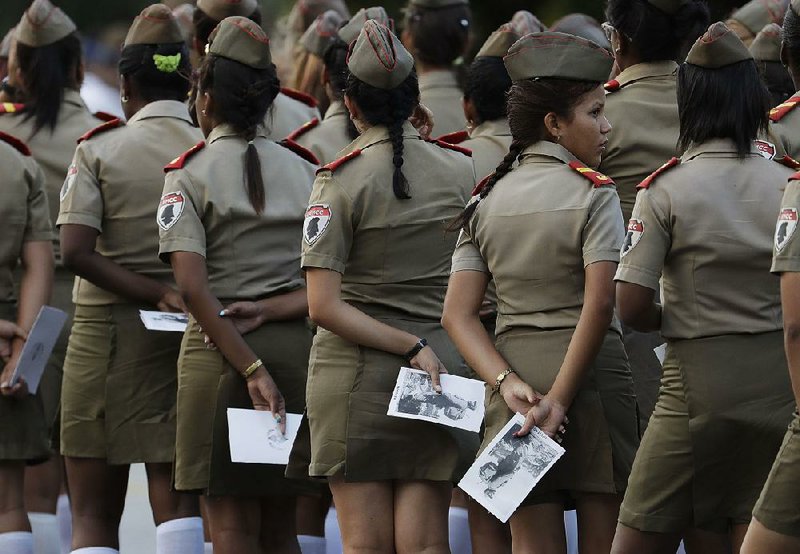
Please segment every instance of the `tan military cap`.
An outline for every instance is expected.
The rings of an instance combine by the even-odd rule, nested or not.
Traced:
[[[386,11],[383,7],[371,7],[359,10],[338,32],[340,38],[348,45],[357,39],[366,21],[371,20],[377,21],[383,25],[389,27],[391,21]]]
[[[8,58],[10,51],[11,43],[13,39],[14,33],[15,28],[13,27],[7,32],[0,45],[0,58]]]
[[[165,4],[152,4],[144,9],[135,19],[129,30],[124,42],[124,46],[139,44],[164,44],[185,42],[180,28],[170,9]]]
[[[739,22],[749,29],[753,35],[759,32],[763,27],[769,23],[782,23],[786,11],[789,4],[789,0],[751,0],[734,12],[730,17]]]
[[[508,52],[511,47],[521,36],[514,29],[510,23],[503,25],[496,31],[491,34],[478,52],[475,57],[504,57]]]
[[[780,62],[781,36],[782,27],[775,23],[770,23],[760,31],[753,42],[750,46],[749,51],[755,60],[768,62]]]
[[[256,10],[258,6],[258,0],[198,0],[196,6],[213,20],[220,21],[228,17],[236,16],[247,17],[251,16]]]
[[[534,15],[530,12],[525,10],[520,10],[515,13],[511,19],[510,24],[514,32],[521,37],[531,33],[540,32],[547,30],[546,26]]]
[[[300,43],[305,50],[321,58],[324,54],[327,47],[335,38],[338,30],[343,20],[340,14],[334,10],[328,10],[317,18],[309,27],[301,37]]]
[[[571,13],[560,18],[551,25],[550,30],[556,32],[572,35],[584,38],[597,44],[609,51],[611,50],[611,45],[606,35],[599,22],[594,18],[586,14],[580,13]]]
[[[48,0],[35,0],[25,12],[16,28],[15,37],[20,43],[31,47],[40,47],[52,44],[75,32],[77,28],[73,21],[59,8],[55,6]]]
[[[329,10],[333,10],[340,14],[343,18],[347,18],[351,15],[344,1],[342,0],[298,0],[296,6],[304,17],[313,19],[325,12]]]
[[[545,31],[524,36],[514,44],[504,58],[504,62],[509,75],[513,81],[535,78],[555,78],[602,82],[608,81],[613,64],[613,57],[602,47],[587,39],[559,32]]]
[[[243,16],[235,16],[223,19],[210,35],[207,53],[230,59],[256,69],[267,69],[272,63],[268,36],[258,24]]]
[[[358,38],[352,46],[347,63],[350,72],[361,81],[380,89],[390,90],[402,84],[414,69],[414,60],[410,53],[405,49],[400,41],[389,28],[373,20],[367,20]]]
[[[709,69],[716,69],[753,58],[751,54],[737,35],[721,22],[716,22],[710,26],[704,35],[699,38],[692,47],[687,56],[685,63]]]
[[[671,15],[677,13],[682,6],[687,3],[688,0],[648,0],[649,3],[664,12]]]
[[[469,5],[469,0],[410,0],[409,4],[412,6],[433,9],[443,8],[458,5]]]

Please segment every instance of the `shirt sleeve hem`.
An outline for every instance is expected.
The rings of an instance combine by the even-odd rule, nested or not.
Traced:
[[[169,255],[174,252],[188,252],[197,254],[205,258],[206,252],[202,244],[194,240],[182,238],[183,239],[177,239],[162,241],[160,242],[159,251],[159,257],[161,261],[168,264],[169,263]]]
[[[56,226],[60,226],[66,224],[75,224],[88,226],[102,232],[102,219],[96,216],[96,215],[83,212],[62,212],[57,219]]]
[[[305,253],[301,259],[301,266],[303,269],[310,268],[329,269],[344,275],[346,265],[338,259],[330,256],[309,253]]]
[[[619,263],[620,259],[620,253],[618,249],[605,249],[603,250],[594,250],[588,251],[583,254],[584,267],[585,267],[593,263],[606,261],[610,262]]]
[[[654,290],[659,290],[659,276],[655,276],[651,273],[627,266],[628,267],[619,267],[614,279],[616,281],[621,281],[639,285]]]

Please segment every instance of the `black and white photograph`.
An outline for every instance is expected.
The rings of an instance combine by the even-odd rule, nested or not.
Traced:
[[[188,323],[188,315],[180,313],[140,310],[140,318],[147,329],[153,331],[178,332],[184,332]]]
[[[403,367],[400,371],[387,414],[391,416],[427,421],[475,432],[479,431],[484,415],[484,396],[485,386],[483,382],[453,375],[444,374],[440,375],[442,392],[438,393],[433,388],[430,376],[424,371]]]
[[[460,488],[466,492],[502,522],[506,522],[529,493],[566,451],[536,426],[526,437],[514,437],[524,422],[524,416],[516,414],[504,427],[472,465],[459,484]]]

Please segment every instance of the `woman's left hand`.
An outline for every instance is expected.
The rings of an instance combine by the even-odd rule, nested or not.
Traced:
[[[445,367],[441,362],[438,357],[430,346],[425,346],[415,357],[410,360],[411,367],[424,371],[429,374],[431,379],[433,388],[437,393],[441,393],[442,389],[439,375],[448,373]]]
[[[546,394],[527,412],[525,422],[515,436],[520,437],[527,435],[535,425],[538,427],[550,437],[559,441],[559,436],[564,434],[566,430],[565,425],[569,423],[566,414],[567,408]]]
[[[434,117],[432,111],[422,104],[418,104],[409,118],[409,122],[413,125],[423,139],[429,139],[434,127]]]

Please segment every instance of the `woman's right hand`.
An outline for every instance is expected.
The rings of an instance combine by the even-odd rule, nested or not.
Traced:
[[[254,409],[261,411],[271,411],[275,419],[278,423],[282,434],[286,433],[286,419],[285,402],[282,395],[274,381],[265,368],[262,366],[253,373],[247,380],[247,384],[248,390]]]
[[[500,388],[500,392],[509,409],[514,413],[527,414],[531,408],[537,404],[544,397],[534,390],[529,384],[524,381],[515,373],[509,373],[502,382]]]
[[[10,360],[6,363],[0,376],[0,394],[7,397],[13,397],[18,399],[23,398],[28,394],[28,389],[27,384],[21,376],[13,386],[9,385],[13,376],[19,360],[19,351],[16,354],[12,355]]]
[[[157,304],[158,310],[164,312],[185,313],[189,312],[180,293],[173,289],[168,287],[163,293]]]
[[[18,338],[23,340],[27,340],[27,333],[21,328],[13,322],[5,320],[0,320],[0,359],[4,362],[8,362],[12,354],[11,343],[13,339]]]
[[[438,357],[430,346],[425,346],[415,357],[410,360],[411,367],[424,371],[430,376],[433,388],[437,393],[441,393],[442,389],[440,381],[440,374],[446,374],[448,373],[445,367],[441,362]]]

